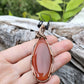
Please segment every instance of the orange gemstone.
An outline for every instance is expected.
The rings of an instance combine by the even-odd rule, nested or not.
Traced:
[[[34,69],[34,73],[37,79],[41,81],[45,81],[49,78],[50,74],[50,70],[52,61],[52,56],[49,49],[48,44],[47,44],[45,39],[44,38],[40,38],[42,39],[39,39],[34,49],[34,51],[32,59],[32,64]]]

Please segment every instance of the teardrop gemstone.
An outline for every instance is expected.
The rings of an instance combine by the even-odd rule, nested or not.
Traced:
[[[52,61],[52,56],[50,52],[50,50],[46,41],[44,38],[40,38],[42,39],[39,39],[34,49],[32,60],[32,64],[34,71],[35,77],[36,75],[37,80],[41,81],[45,81],[49,78],[50,74],[50,70]]]

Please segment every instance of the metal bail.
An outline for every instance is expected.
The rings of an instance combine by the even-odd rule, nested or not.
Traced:
[[[45,35],[44,34],[44,33],[46,29],[47,28],[43,25],[42,24],[38,32],[37,33],[36,37],[34,38],[39,38],[39,40],[42,36],[44,39],[47,39]]]

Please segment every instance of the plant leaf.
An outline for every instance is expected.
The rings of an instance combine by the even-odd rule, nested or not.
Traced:
[[[12,16],[13,16],[13,15],[9,9],[9,15]]]
[[[59,4],[58,6],[58,0],[57,1],[55,0],[56,1],[46,0],[37,0],[37,2],[41,3],[39,4],[51,10],[58,11],[62,11],[62,8],[60,6]],[[60,4],[61,0],[59,2]]]
[[[61,0],[56,0],[52,1],[55,2],[57,4],[63,3],[63,1]]]
[[[22,14],[25,19],[27,16],[27,12],[23,12]]]
[[[69,0],[71,1],[67,4],[66,11],[68,11],[72,10],[76,8],[81,4],[84,2],[84,0]]]
[[[61,21],[66,22],[71,18],[68,18]]]
[[[83,5],[73,10],[65,12],[63,16],[64,19],[66,19],[71,17],[75,15],[79,12],[80,12],[83,7]]]
[[[48,22],[50,19],[51,16],[52,21],[57,21],[61,19],[60,15],[56,12],[52,11],[48,11],[46,10],[44,11],[38,12],[37,15],[39,15],[40,20],[44,20],[43,19]]]

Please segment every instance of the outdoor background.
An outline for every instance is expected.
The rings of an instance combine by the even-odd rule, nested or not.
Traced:
[[[8,15],[21,17],[28,18],[38,19],[47,21],[51,20],[52,21],[60,21],[64,22],[68,21],[72,18],[79,12],[81,11],[81,10],[84,6],[84,0],[0,0],[0,15]]]
[[[36,13],[44,9],[46,9],[40,5],[36,0],[0,0],[0,15],[10,15],[22,17],[33,18],[39,19],[38,18],[38,16],[36,16]]]
[[[72,56],[72,60],[67,64],[62,67],[53,74],[55,74],[59,76],[61,80],[61,83],[59,84],[84,84],[84,0],[0,0],[0,51],[4,50],[11,47],[18,45],[24,42],[29,41],[35,38],[36,33],[37,33],[38,28],[37,26],[39,21],[38,20],[39,19],[43,21],[46,21],[46,24],[48,21],[53,21],[51,22],[50,22],[49,31],[47,29],[45,33],[47,35],[53,35],[57,37],[60,41],[65,39],[69,39],[70,40],[74,43],[73,47],[70,51],[70,52]],[[24,19],[27,18],[33,18],[32,20],[30,19]],[[22,17],[23,18],[18,18],[18,17]],[[6,15],[8,16],[3,16]],[[17,17],[12,17],[15,16]],[[36,18],[37,20],[35,20]]]

